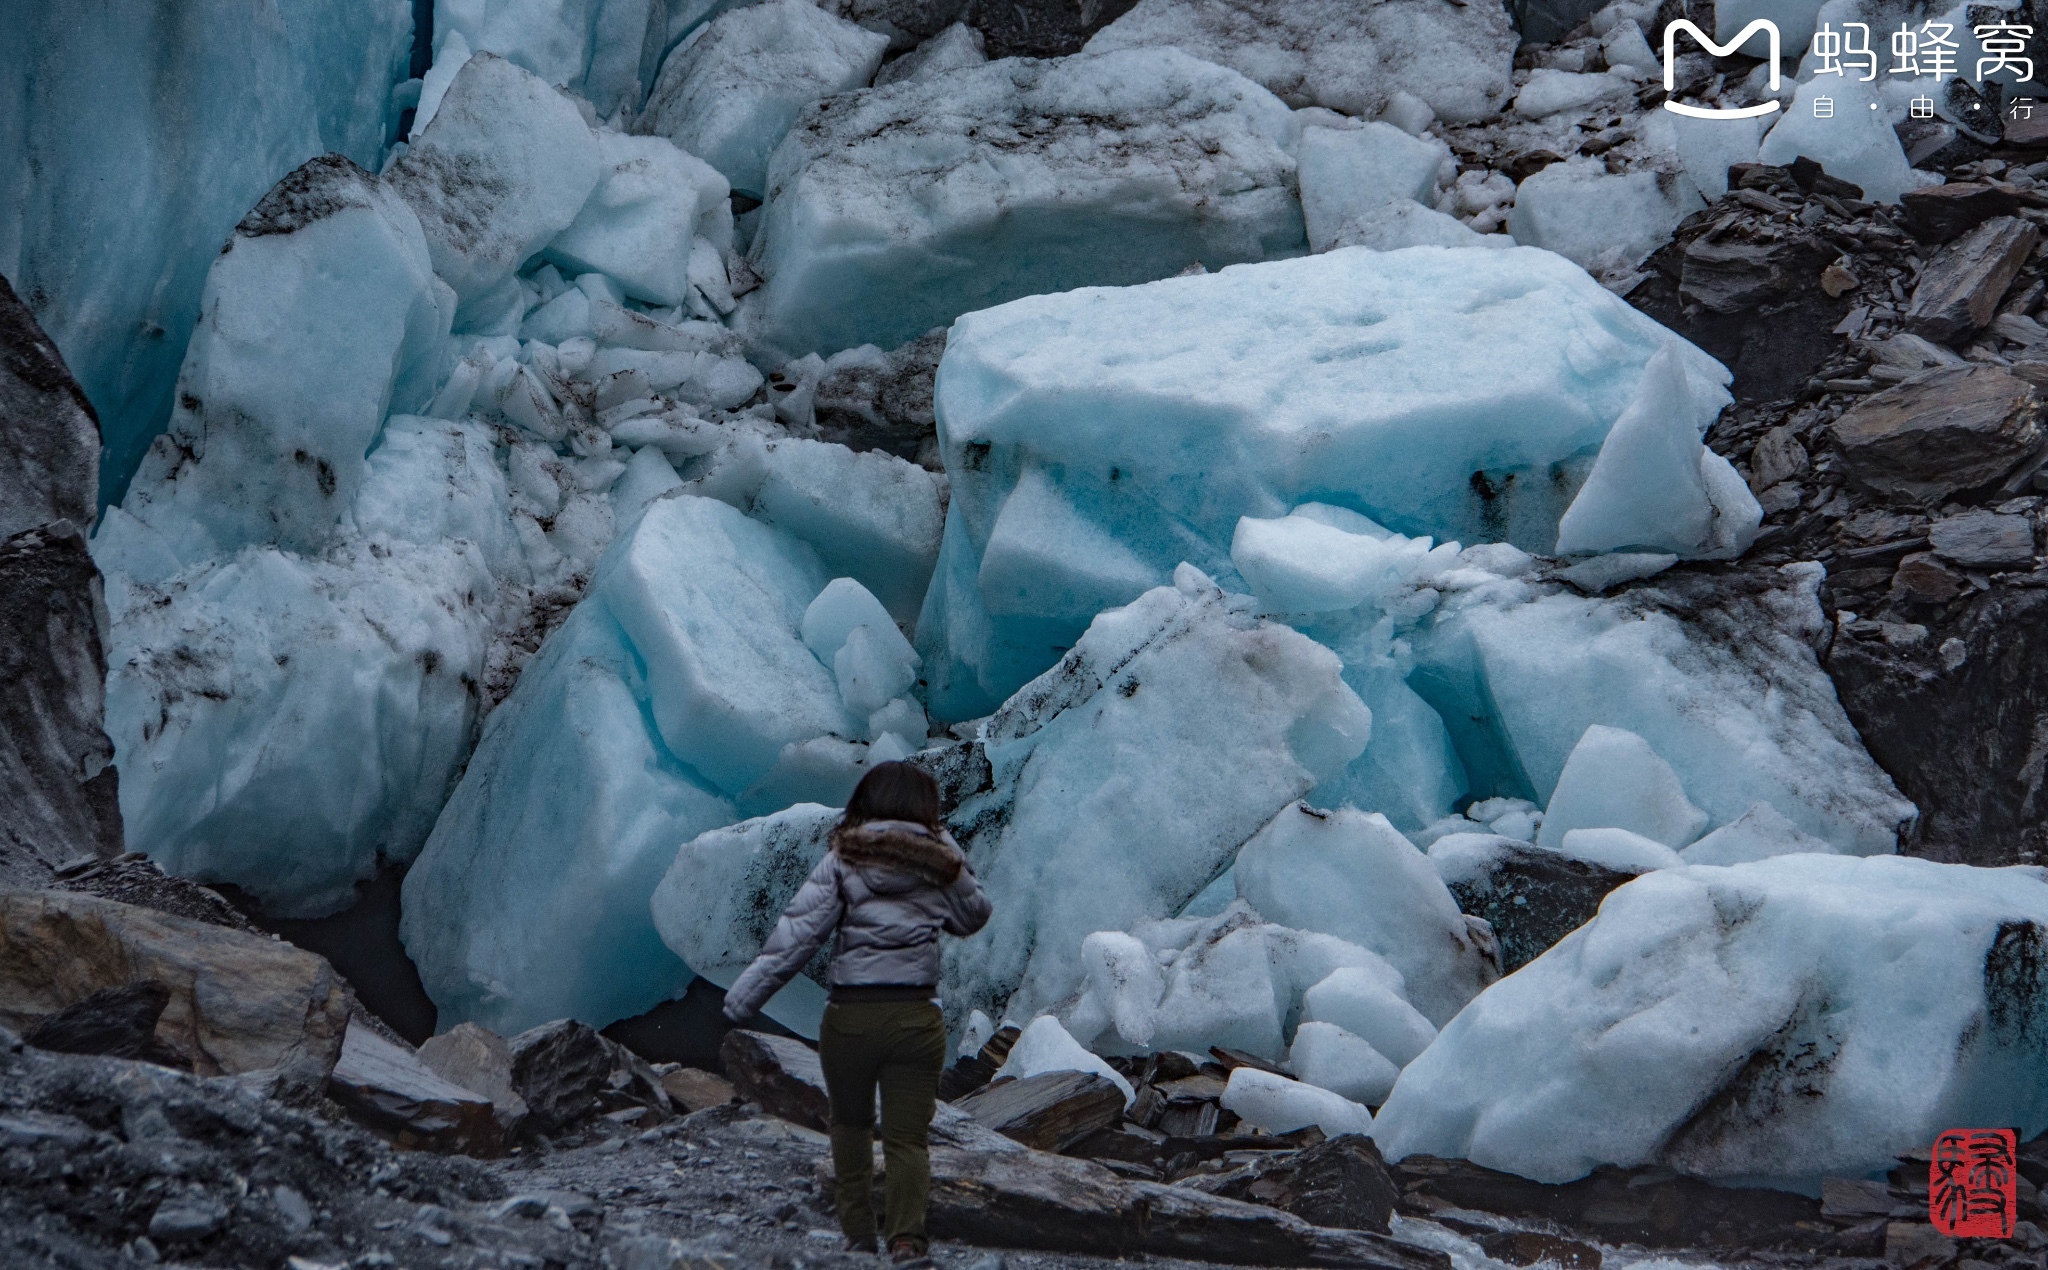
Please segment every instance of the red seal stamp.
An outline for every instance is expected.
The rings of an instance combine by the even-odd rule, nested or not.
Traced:
[[[2010,1129],[1953,1129],[1940,1134],[1933,1145],[1930,1166],[1930,1220],[1937,1231],[1953,1238],[2011,1238],[2016,1218],[2016,1132]]]

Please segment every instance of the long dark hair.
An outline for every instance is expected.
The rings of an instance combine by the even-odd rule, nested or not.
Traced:
[[[934,830],[940,829],[941,819],[939,791],[934,779],[918,767],[903,761],[888,761],[876,765],[861,779],[848,801],[840,825],[848,827],[875,820],[898,820],[922,825]]]

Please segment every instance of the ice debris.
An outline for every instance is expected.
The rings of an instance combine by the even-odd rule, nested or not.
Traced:
[[[1376,121],[1354,129],[1304,127],[1297,152],[1301,195],[1310,251],[1321,252],[1332,246],[1351,220],[1370,216],[1388,204],[1403,201],[1434,208],[1439,172],[1450,151],[1439,140],[1412,137],[1392,125]]]
[[[1689,844],[1706,828],[1710,817],[1688,800],[1678,774],[1643,738],[1628,730],[1595,724],[1586,729],[1567,758],[1550,799],[1536,841],[1539,846],[1560,846],[1568,831],[1597,828],[1622,828],[1675,849]]]
[[[1287,1133],[1313,1125],[1332,1137],[1348,1133],[1370,1133],[1373,1125],[1372,1113],[1364,1106],[1331,1091],[1248,1066],[1233,1069],[1221,1100],[1223,1107],[1239,1115],[1244,1121],[1272,1133]]]
[[[477,325],[477,318],[520,303],[516,270],[575,219],[604,172],[597,140],[573,101],[529,72],[495,55],[480,53],[470,58],[453,80],[432,122],[387,174],[387,183],[413,207],[424,230],[435,273],[453,289],[464,305],[457,319],[465,330]]]
[[[1352,115],[1378,115],[1397,94],[1411,95],[1444,120],[1472,123],[1496,112],[1508,98],[1516,38],[1504,9],[1484,5],[1447,8],[1411,0],[1385,0],[1363,5],[1337,0],[1143,0],[1090,39],[1086,52],[1168,45],[1237,70],[1263,84],[1292,106],[1321,106]]]
[[[2048,919],[2048,877],[2038,868],[1979,869],[1909,858],[1795,854],[1729,867],[1672,868],[1648,874],[1608,894],[1595,919],[1472,1003],[1405,1072],[1372,1131],[1389,1159],[1429,1152],[1556,1183],[1582,1176],[1600,1164],[1665,1166],[1701,1177],[1795,1178],[1874,1175],[1954,1123],[2015,1125],[2023,1138],[2048,1127],[2048,1026],[2039,974]]]
[[[1123,1093],[1127,1107],[1136,1096],[1129,1082],[1104,1060],[1085,1048],[1052,1015],[1042,1015],[1031,1020],[1022,1031],[996,1076],[1020,1079],[1050,1071],[1077,1071],[1092,1072],[1111,1082]]]
[[[1225,1046],[1270,1060],[1282,1059],[1300,1021],[1304,993],[1339,971],[1353,970],[1399,988],[1400,976],[1382,957],[1335,936],[1267,923],[1240,899],[1213,916],[1145,920],[1124,931],[1094,931],[1081,942],[1087,986],[1061,1013],[1071,1033],[1100,1052],[1139,1053],[1175,1049],[1203,1052],[1210,1045]]]
[[[1281,925],[1335,936],[1375,953],[1402,974],[1407,1000],[1439,1027],[1500,974],[1492,955],[1490,935],[1474,931],[1427,857],[1379,815],[1344,806],[1327,812],[1298,802],[1284,808],[1237,852],[1234,868],[1238,894],[1260,914]]]

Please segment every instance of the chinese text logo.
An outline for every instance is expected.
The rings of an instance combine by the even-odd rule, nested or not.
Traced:
[[[1756,117],[1779,110],[1780,104],[1775,98],[1753,106],[1737,108],[1707,108],[1673,101],[1667,96],[1675,90],[1675,41],[1680,30],[1689,33],[1710,54],[1716,57],[1728,57],[1760,30],[1766,33],[1768,43],[1769,91],[1775,94],[1779,90],[1780,78],[1781,35],[1775,24],[1767,19],[1754,19],[1725,45],[1716,43],[1698,26],[1686,19],[1677,19],[1665,27],[1663,47],[1664,84],[1667,95],[1665,108],[1675,113],[1705,119],[1730,119]]]

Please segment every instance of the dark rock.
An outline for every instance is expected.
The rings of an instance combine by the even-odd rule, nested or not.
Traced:
[[[1098,1131],[1110,1127],[1120,1121],[1125,1101],[1121,1090],[1106,1078],[1094,1072],[1054,1071],[991,1085],[954,1104],[986,1127],[1036,1150],[1060,1152]]]
[[[1276,1075],[1289,1076],[1279,1066],[1256,1055],[1240,1050],[1217,1046],[1210,1048],[1209,1053],[1226,1071],[1233,1071],[1240,1067],[1250,1067],[1256,1070]]]
[[[1864,190],[1853,183],[1827,174],[1820,163],[1801,154],[1785,169],[1801,192],[1808,195],[1819,194],[1839,199],[1863,199]]]
[[[1096,1131],[1068,1147],[1064,1153],[1082,1158],[1154,1165],[1160,1164],[1165,1146],[1169,1140],[1167,1135],[1141,1125],[1128,1123]]]
[[[349,1027],[342,1052],[328,1079],[328,1094],[368,1127],[393,1137],[399,1145],[478,1155],[494,1154],[504,1141],[491,1098],[446,1080],[411,1053],[358,1024]]]
[[[1206,1194],[1193,1188],[1118,1178],[1098,1164],[1038,1152],[980,1153],[934,1148],[928,1223],[932,1236],[977,1244],[1123,1257],[1138,1253],[1240,1264],[1384,1268],[1388,1270],[1450,1270],[1447,1256],[1368,1231],[1322,1229],[1281,1210]]]
[[[1850,476],[1878,492],[1932,502],[1995,481],[2033,451],[2041,439],[2041,402],[2033,386],[1995,365],[1974,365],[1932,371],[1858,402],[1832,424],[1832,433]]]
[[[279,941],[81,895],[54,892],[0,893],[0,1025],[26,1031],[99,991],[147,981],[164,985],[170,996],[155,1028],[155,1041],[201,1075],[233,1075],[273,1069],[288,1083],[318,1089],[339,1055],[352,1004],[346,985],[324,960]]]
[[[1374,1141],[1361,1135],[1345,1134],[1299,1152],[1286,1153],[1252,1165],[1214,1193],[1280,1208],[1317,1226],[1388,1233],[1399,1194]]]
[[[102,626],[105,619],[99,577],[80,527],[67,519],[15,533],[0,544],[0,672],[9,688],[0,699],[0,886],[44,886],[56,870],[120,853],[122,836],[112,746],[102,728],[106,669]]]
[[[1659,1168],[1624,1169],[1604,1165],[1585,1178],[1561,1184],[1545,1184],[1459,1160],[1414,1155],[1389,1165],[1405,1211],[1427,1213],[1443,1206],[1549,1222],[1608,1244],[1634,1243],[1648,1248],[1741,1249],[1757,1251],[1814,1251],[1833,1235],[1836,1228],[1820,1219],[1820,1201],[1786,1191],[1715,1185]]]
[[[1930,525],[1929,537],[1933,550],[1943,558],[1968,568],[2008,568],[2029,566],[2034,555],[2035,537],[2031,520],[2025,515],[2003,515],[1987,509],[1976,509],[1937,520]]]
[[[2011,188],[1980,182],[1952,182],[1906,191],[1901,198],[1901,206],[1908,229],[1923,242],[1946,243],[1991,218],[2012,215],[2020,205]]]
[[[1757,441],[1750,455],[1750,488],[1759,493],[1786,480],[1806,475],[1811,469],[1810,456],[1791,427],[1781,426],[1770,431]]]
[[[984,35],[987,56],[991,59],[1014,57],[1050,58],[1068,56],[1080,51],[1090,37],[1132,8],[1137,0],[1008,0],[1004,3],[971,4],[966,20]]]
[[[249,933],[257,933],[257,928],[219,892],[184,878],[168,874],[142,853],[128,853],[113,859],[95,862],[61,875],[51,888],[76,892]]]
[[[1602,1255],[1598,1249],[1580,1242],[1538,1232],[1503,1231],[1479,1237],[1480,1246],[1488,1256],[1511,1265],[1524,1266],[1547,1263],[1569,1270],[1600,1270]]]
[[[1558,42],[1603,6],[1592,0],[1509,0],[1508,10],[1524,44],[1544,44]]]
[[[959,1059],[940,1076],[939,1098],[949,1101],[959,1099],[987,1085],[1006,1060],[1021,1032],[1016,1025],[1006,1025],[995,1032],[976,1054]]]
[[[1832,1219],[1860,1220],[1888,1215],[1898,1204],[1885,1182],[1872,1180],[1829,1177],[1822,1181],[1822,1216]]]
[[[90,526],[97,513],[99,430],[96,414],[59,353],[4,277],[0,277],[0,540],[59,519]]]
[[[1905,648],[1874,640],[1837,639],[1826,662],[1843,706],[1870,752],[1922,814],[1902,840],[1901,850],[1937,859],[1991,867],[2048,860],[2048,773],[2040,737],[2048,733],[2048,589],[1996,587],[1963,600],[1960,612],[1943,624],[1942,635]]]
[[[1963,594],[1969,587],[1968,581],[1940,561],[1932,552],[1921,552],[1908,555],[1902,559],[1892,578],[1891,596],[1894,603],[1908,606],[1945,604]]]
[[[1681,296],[1719,315],[1749,310],[1798,286],[1810,285],[1834,253],[1812,237],[1801,235],[1765,242],[1696,239],[1684,249],[1680,285]]]
[[[1680,294],[1688,247],[1717,222],[1724,209],[1716,207],[1682,226],[1677,237],[1654,253],[1648,263],[1650,276],[1630,291],[1626,300],[1634,307],[1701,347],[1729,367],[1734,376],[1733,390],[1740,400],[1763,401],[1789,396],[1802,391],[1814,372],[1839,350],[1840,338],[1834,331],[1850,308],[1852,296],[1831,297],[1817,285],[1800,285],[1772,295],[1753,308],[1735,313],[1717,313]],[[1790,186],[1790,175],[1783,169],[1772,169]],[[1815,264],[1809,282],[1816,282],[1821,265]]]
[[[145,981],[97,991],[57,1013],[46,1016],[24,1036],[26,1043],[45,1050],[155,1061],[176,1060],[176,1056],[162,1049],[155,1041],[156,1026],[170,999],[169,989],[159,982]]]
[[[528,1106],[527,1132],[552,1135],[606,1113],[638,1107],[650,1108],[665,1116],[672,1110],[666,1093],[645,1061],[578,1021],[563,1019],[534,1027],[509,1039],[512,1087]]]
[[[945,348],[946,332],[942,328],[869,361],[846,361],[828,372],[816,387],[813,410],[819,437],[859,451],[879,449],[936,470],[943,469],[938,454],[933,400],[936,368]]]
[[[894,54],[905,52],[961,18],[969,7],[968,0],[830,0],[823,7],[844,19],[891,37],[887,52]]]
[[[2034,110],[2019,118],[2009,118],[2003,121],[2003,142],[2014,147],[2033,148],[2048,146],[2048,110]]]
[[[737,1028],[727,1034],[721,1053],[725,1072],[741,1095],[781,1118],[822,1132],[829,1125],[829,1099],[815,1050],[798,1040]]]
[[[1895,1222],[1886,1224],[1884,1240],[1884,1258],[1896,1266],[1905,1268],[1946,1264],[1954,1259],[1958,1250],[1957,1241],[1939,1233],[1927,1222]]]
[[[507,1140],[521,1128],[528,1113],[527,1104],[514,1087],[511,1048],[505,1040],[489,1030],[471,1022],[465,1022],[421,1044],[414,1058],[442,1079],[490,1101],[496,1121]]]
[[[1953,343],[1991,323],[2004,294],[2037,242],[2038,232],[2031,222],[2008,215],[1985,221],[1943,249],[1922,269],[1903,322],[1907,330],[1939,343]]]
[[[1505,838],[1491,839],[1485,865],[1446,880],[1462,912],[1486,919],[1498,942],[1502,974],[1512,974],[1592,918],[1606,894],[1637,876]]]

